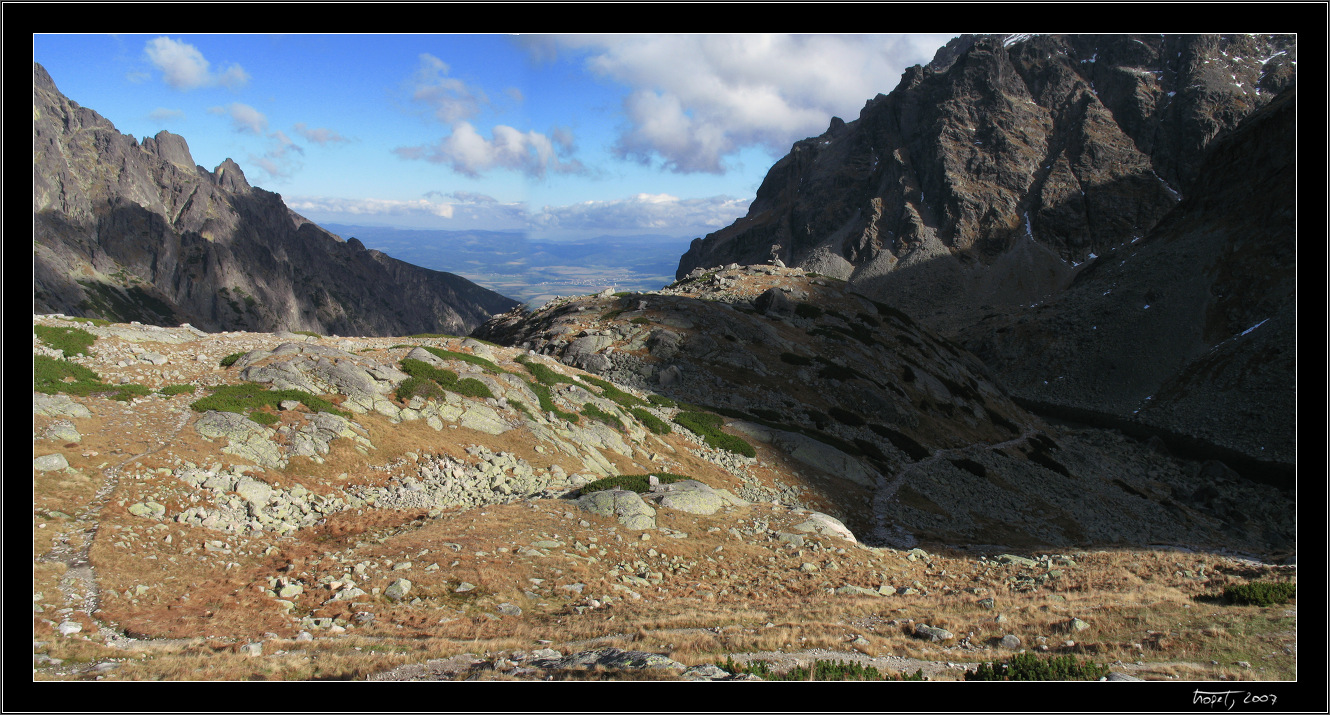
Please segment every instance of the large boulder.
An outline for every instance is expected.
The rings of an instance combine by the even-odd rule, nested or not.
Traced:
[[[599,515],[617,518],[620,523],[632,530],[641,530],[655,528],[655,509],[648,505],[637,492],[622,490],[607,490],[590,493],[579,498],[578,504],[581,509]]]

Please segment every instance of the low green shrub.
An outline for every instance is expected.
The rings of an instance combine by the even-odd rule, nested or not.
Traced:
[[[403,402],[408,402],[414,397],[418,396],[427,400],[432,399],[439,400],[444,398],[443,389],[434,381],[430,379],[417,377],[409,377],[398,386],[395,393],[396,397]]]
[[[629,408],[648,405],[647,402],[622,390],[608,381],[589,375],[579,375],[580,381],[600,387],[602,396],[625,408]]]
[[[97,373],[84,366],[64,360],[39,355],[34,357],[34,390],[46,394],[54,394],[61,393],[80,396],[104,394],[111,399],[127,401],[133,397],[150,394],[151,389],[141,385],[130,383],[115,385],[104,384]]]
[[[520,364],[540,383],[544,385],[552,385],[560,383],[574,383],[573,378],[560,374],[547,366],[533,361],[523,355],[515,359]]]
[[[1258,581],[1226,587],[1223,594],[1224,600],[1231,604],[1240,605],[1271,606],[1285,603],[1296,597],[1296,584],[1284,582],[1279,583]]]
[[[514,409],[522,413],[526,416],[531,419],[535,418],[525,403],[508,397],[507,403]]]
[[[254,410],[249,413],[248,417],[255,422],[264,425],[271,425],[281,421],[278,416],[268,412],[260,410]]]
[[[458,394],[469,397],[484,398],[493,398],[494,396],[490,389],[483,383],[473,378],[463,378],[456,381],[456,383],[449,389]]]
[[[183,394],[193,394],[196,390],[196,386],[185,384],[173,384],[162,387],[157,392],[168,397]]]
[[[636,325],[645,325],[650,323],[649,319],[643,316],[638,317],[634,318],[629,323]]]
[[[302,391],[293,389],[279,390],[270,390],[259,384],[251,383],[244,383],[236,385],[225,385],[214,388],[211,394],[192,403],[190,408],[197,412],[205,412],[211,410],[226,411],[244,414],[248,413],[252,420],[254,411],[262,407],[278,408],[281,401],[292,400],[300,402],[313,411],[330,413],[343,417],[349,416],[327,400]]]
[[[644,408],[638,407],[634,407],[628,411],[651,432],[659,435],[668,434],[672,432],[670,425]]]
[[[223,358],[219,362],[220,367],[230,367],[242,357],[246,354],[242,352],[238,352],[229,355]]]
[[[804,366],[811,365],[813,361],[811,358],[788,352],[781,352],[780,359],[785,363],[798,366]]]
[[[41,325],[33,325],[33,332],[44,343],[51,348],[61,350],[65,359],[76,355],[90,355],[88,348],[97,340],[95,336],[79,328],[45,326]]]
[[[823,312],[821,308],[812,304],[802,302],[795,305],[795,313],[800,317],[815,319],[821,316]]]
[[[597,420],[621,430],[625,429],[621,420],[617,417],[604,411],[591,402],[584,403],[581,413],[593,419]]]
[[[737,664],[728,655],[724,663],[717,662],[717,666],[732,673],[756,675],[764,680],[777,681],[925,681],[921,668],[912,674],[899,673],[892,675],[882,673],[874,667],[852,662],[816,660],[811,667],[796,666],[783,673],[772,672],[769,663],[758,659],[745,664]]]
[[[666,484],[691,479],[693,477],[662,472],[648,474],[634,475],[621,475],[600,479],[584,485],[580,489],[580,494],[584,495],[597,491],[613,489],[633,491],[640,493],[644,493],[650,490],[649,476],[655,476],[661,484]]]
[[[756,456],[756,450],[752,445],[739,437],[721,432],[719,428],[723,423],[723,419],[719,415],[702,412],[684,411],[675,416],[674,422],[701,436],[706,444],[715,448],[727,450],[750,458]]]
[[[656,394],[649,394],[647,400],[654,406],[666,408],[673,408],[677,406],[677,403],[673,400],[664,396]]]
[[[298,330],[294,331],[290,331],[294,334],[309,336],[315,338],[322,339],[324,336],[314,332],[308,331],[303,331]]]
[[[569,422],[579,422],[580,420],[578,415],[574,413],[564,412],[557,407],[553,401],[550,386],[538,382],[533,382],[528,384],[537,396],[541,409],[543,413],[553,413],[557,416]]]
[[[440,348],[428,346],[419,346],[444,360],[456,360],[466,362],[480,366],[486,371],[493,374],[497,374],[505,372],[493,362],[487,359],[474,355],[446,350]]]
[[[1007,662],[981,663],[975,671],[966,673],[965,677],[966,681],[1045,681],[1096,680],[1107,675],[1109,670],[1107,666],[1086,661],[1078,662],[1070,656],[1054,656],[1046,660],[1041,660],[1031,653],[1021,653],[1012,656]]]

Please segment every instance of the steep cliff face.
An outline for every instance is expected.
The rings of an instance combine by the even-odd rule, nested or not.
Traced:
[[[768,262],[771,258],[849,280],[866,293],[894,300],[924,319],[986,304],[1025,303],[1069,284],[1076,264],[1144,234],[1191,188],[1205,147],[1294,81],[1295,45],[1292,36],[1040,36],[1002,41],[999,36],[961,37],[941,50],[929,67],[910,67],[893,93],[869,101],[855,122],[834,119],[825,134],[801,141],[768,172],[745,218],[695,242],[680,261],[677,278],[697,267]]]
[[[184,138],[164,131],[140,144],[132,137],[120,134],[108,120],[63,96],[43,67],[34,63],[33,121],[34,311],[161,324],[188,322],[208,330],[308,330],[326,334],[384,335],[435,332],[466,333],[492,315],[509,309],[517,303],[455,275],[420,268],[365,249],[356,241],[346,242],[290,211],[278,195],[249,185],[240,167],[228,158],[212,172],[195,165]]]
[[[1289,88],[1210,148],[1187,197],[1140,240],[1107,253],[1082,270],[1069,290],[1032,310],[994,312],[966,330],[960,341],[984,360],[1016,395],[1048,406],[1078,408],[1122,416],[1238,450],[1253,459],[1290,465],[1295,461],[1296,295],[1296,88]]]

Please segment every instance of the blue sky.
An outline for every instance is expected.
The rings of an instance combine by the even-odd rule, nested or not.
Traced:
[[[251,184],[280,193],[291,208],[315,221],[410,228],[526,230],[531,236],[564,237],[643,233],[699,237],[743,217],[767,169],[799,139],[822,133],[833,115],[852,121],[869,98],[893,90],[906,67],[927,61],[951,35],[387,35],[36,35],[33,54],[67,97],[104,115],[122,132],[142,139],[164,129],[186,137],[195,162],[211,170],[229,156],[240,164]]]

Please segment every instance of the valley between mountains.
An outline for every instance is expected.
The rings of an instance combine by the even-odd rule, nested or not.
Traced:
[[[1295,37],[1289,36],[962,36],[866,105],[860,117],[800,143],[770,171],[747,217],[692,244],[669,286],[556,297],[534,310],[455,275],[418,268],[320,229],[247,180],[231,160],[212,171],[194,165],[183,138],[166,133],[140,143],[63,95],[34,63],[33,681],[374,680],[378,681],[759,680],[826,661],[858,664],[888,678],[964,681],[985,664],[1064,657],[1099,667],[1090,680],[1287,681],[1298,680],[1296,365]],[[1252,604],[1232,596],[1254,585],[1295,595]],[[1254,184],[1270,188],[1258,212],[1242,207]]]

